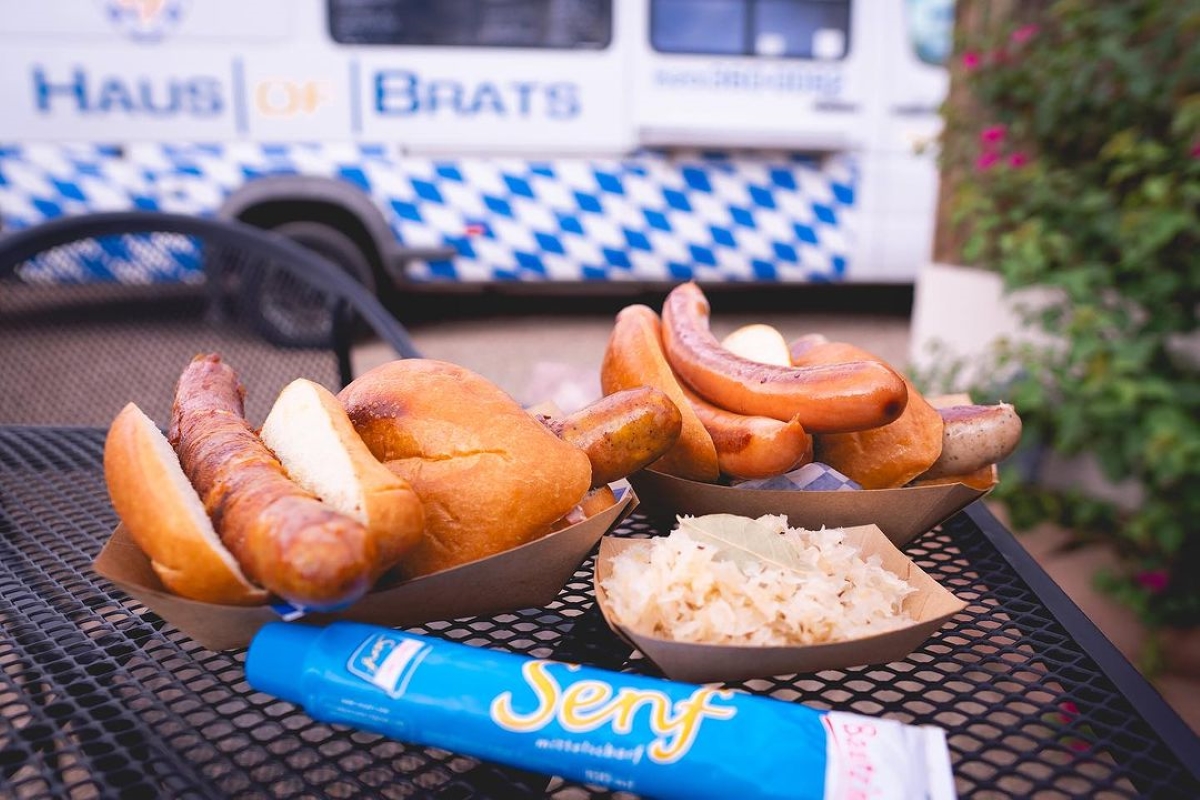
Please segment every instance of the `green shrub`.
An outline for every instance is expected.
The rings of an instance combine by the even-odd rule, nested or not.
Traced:
[[[1110,480],[1134,479],[1145,488],[1145,501],[1128,511],[1080,494],[1050,491],[1009,469],[996,496],[1008,504],[1016,528],[1050,519],[1114,545],[1123,568],[1101,583],[1136,610],[1150,626],[1193,626],[1200,620],[1200,343],[1195,340],[1200,302],[1200,7],[1175,0],[1123,0],[1117,4],[1059,0],[1025,10],[1024,19],[959,37],[953,82],[967,91],[969,102],[947,103],[941,155],[950,220],[958,233],[961,261],[996,270],[1010,287],[1056,287],[1062,299],[1029,320],[1066,344],[1060,349],[1009,353],[1006,360],[1019,365],[1018,378],[1001,388],[1022,414],[1029,437],[1060,454],[1094,453]],[[986,394],[1002,387],[975,387]]]

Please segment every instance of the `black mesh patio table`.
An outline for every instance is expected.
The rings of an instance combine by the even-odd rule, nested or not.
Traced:
[[[104,487],[101,465],[104,431],[85,428],[0,427],[0,796],[19,798],[297,797],[572,798],[622,796],[616,793],[315,721],[295,706],[250,689],[244,678],[244,651],[209,652],[91,571],[92,561],[117,523]],[[911,558],[969,605],[907,659],[890,664],[750,681],[734,687],[791,702],[940,726],[947,731],[958,792],[965,797],[1200,797],[1200,741],[980,503],[907,546]],[[593,603],[590,558],[550,606],[483,618],[431,622],[412,631],[476,646],[654,675],[655,669],[609,632]],[[666,532],[662,525],[636,512],[615,533],[634,537]]]

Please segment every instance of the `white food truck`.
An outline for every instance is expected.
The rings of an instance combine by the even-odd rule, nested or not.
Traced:
[[[6,4],[0,30],[0,234],[58,216],[103,210],[148,209],[237,218],[291,235],[376,286],[403,267],[403,279],[420,284],[715,281],[907,283],[927,258],[933,230],[937,176],[934,155],[923,149],[939,132],[954,0],[139,0],[41,0]],[[153,265],[125,263],[114,253],[110,261],[27,269],[26,280],[177,280],[196,259]]]

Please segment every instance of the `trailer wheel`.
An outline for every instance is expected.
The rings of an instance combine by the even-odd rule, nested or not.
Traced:
[[[256,315],[262,335],[277,345],[291,347],[326,347],[331,342],[333,333],[333,310],[321,295],[296,285],[295,279],[282,270],[267,267],[256,276],[255,284],[248,293],[256,307]],[[284,222],[271,228],[274,232],[287,237],[331,261],[357,280],[373,293],[376,289],[376,281],[368,258],[351,238],[332,226],[320,222],[303,220]]]
[[[374,294],[376,290],[376,279],[369,259],[352,238],[336,228],[322,222],[302,220],[285,222],[273,227],[273,231],[287,237],[327,258],[355,278]]]

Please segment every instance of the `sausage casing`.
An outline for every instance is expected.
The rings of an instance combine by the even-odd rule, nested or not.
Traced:
[[[693,409],[713,439],[721,472],[731,477],[741,479],[756,479],[777,476],[810,462],[813,455],[813,439],[795,419],[785,422],[768,417],[740,415],[712,405],[686,387],[682,387]]]
[[[736,355],[723,347],[709,329],[709,303],[698,286],[691,282],[674,287],[664,302],[662,320],[663,345],[671,368],[700,395],[718,407],[741,414],[771,417],[786,422],[795,419],[810,433],[845,432],[879,427],[896,419],[904,411],[908,392],[902,378],[889,367],[876,361],[859,361],[803,367],[786,367],[756,362]]]
[[[656,461],[675,445],[682,430],[682,415],[675,403],[661,390],[646,385],[616,392],[599,399],[580,410],[558,419],[544,421],[560,438],[578,447],[587,454],[592,467],[592,487],[597,488],[630,475]]]
[[[653,470],[696,481],[715,482],[719,476],[716,452],[710,436],[692,410],[664,354],[660,317],[650,308],[641,303],[624,307],[618,314],[604,353],[601,368],[601,387],[605,395],[640,386],[650,386],[665,392],[682,415],[682,430],[674,446],[661,458],[650,465]]]
[[[1021,441],[1022,423],[1014,407],[1006,402],[993,405],[955,405],[937,409],[944,422],[943,445],[940,457],[920,478],[928,479],[968,474],[1001,461],[1012,453]]]
[[[250,579],[297,606],[317,610],[338,608],[353,601],[365,593],[377,576],[377,552],[363,524],[333,510],[294,483],[244,418],[244,391],[233,369],[215,355],[200,355],[185,368],[177,384],[169,436],[184,471],[204,503],[218,534]]]

